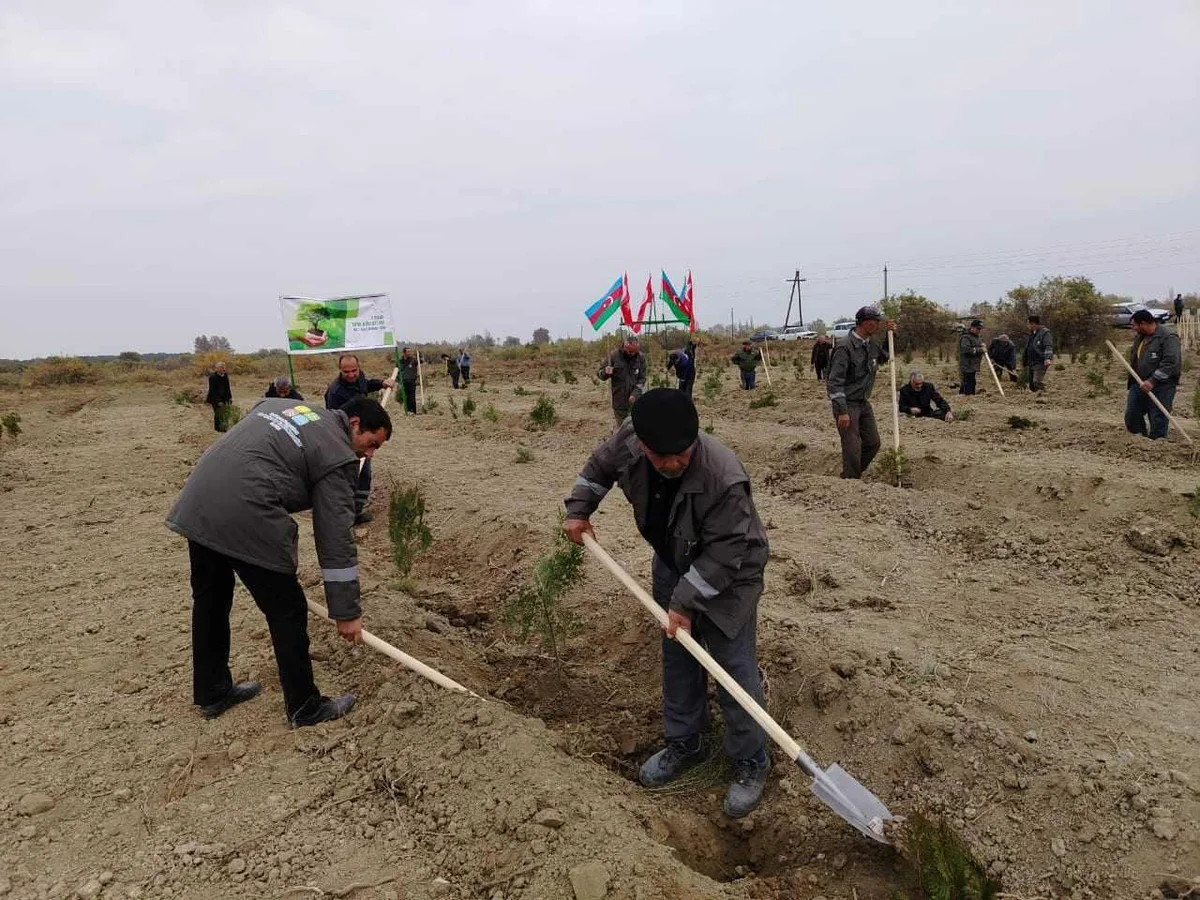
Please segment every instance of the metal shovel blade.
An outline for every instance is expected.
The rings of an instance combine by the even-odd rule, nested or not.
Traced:
[[[883,821],[894,818],[884,804],[836,763],[824,770],[819,770],[812,783],[811,788],[814,794],[837,814],[867,837],[884,844],[890,843],[884,832]]]

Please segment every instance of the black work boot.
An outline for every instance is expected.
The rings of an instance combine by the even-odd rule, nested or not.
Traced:
[[[646,787],[658,787],[668,783],[702,761],[704,757],[701,743],[698,737],[689,742],[681,741],[670,741],[665,748],[657,752],[646,761],[639,770],[639,782]]]
[[[764,749],[757,757],[734,761],[734,778],[727,791],[723,806],[724,813],[731,818],[741,818],[751,812],[758,804],[761,798],[771,766],[769,755]]]
[[[319,697],[306,704],[291,719],[291,726],[295,728],[311,726],[341,718],[349,712],[356,702],[356,697],[350,693],[337,698]]]
[[[243,681],[235,684],[223,698],[213,703],[200,706],[201,715],[206,719],[214,719],[233,706],[257,696],[262,690],[261,684],[256,681]]]
[[[373,521],[375,517],[371,512],[361,511],[355,516],[354,525],[357,526],[364,525]]]

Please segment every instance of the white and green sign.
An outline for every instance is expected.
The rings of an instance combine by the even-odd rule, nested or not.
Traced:
[[[388,348],[396,346],[389,297],[385,293],[327,299],[287,296],[280,297],[281,312],[287,336],[288,352],[296,355]]]

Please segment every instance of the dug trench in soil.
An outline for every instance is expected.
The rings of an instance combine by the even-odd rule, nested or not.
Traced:
[[[419,604],[441,616],[472,644],[489,673],[485,690],[523,714],[536,718],[565,737],[561,748],[575,758],[591,762],[636,783],[638,767],[661,745],[661,683],[658,627],[636,608],[623,615],[607,615],[596,610],[621,610],[629,601],[618,591],[607,592],[601,600],[576,608],[586,621],[582,635],[568,642],[560,661],[533,643],[521,644],[501,624],[506,593],[486,592],[462,603],[448,600],[449,586],[443,585]],[[720,746],[720,709],[710,683],[710,718],[714,728],[706,738],[709,756],[697,770],[666,789],[645,792],[652,809],[642,821],[650,838],[675,850],[680,863],[717,882],[743,881],[756,897],[788,896],[831,875],[855,888],[862,897],[885,896],[896,881],[894,852],[862,838],[809,793],[807,776],[773,748],[773,773],[761,808],[743,821],[728,820],[719,810],[730,773]],[[787,697],[801,690],[803,679],[787,676],[773,689],[770,673],[765,673],[768,712],[779,718],[794,704]],[[469,571],[475,559],[452,559],[453,551],[434,545],[435,570]],[[788,650],[763,647],[764,658],[771,655],[782,667],[795,661]],[[520,579],[500,578],[511,586]]]

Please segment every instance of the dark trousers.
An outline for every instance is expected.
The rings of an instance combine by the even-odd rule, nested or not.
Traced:
[[[212,402],[213,415],[213,420],[214,430],[219,432],[223,430],[221,426],[220,415],[221,417],[221,410],[225,403],[223,402]]]
[[[450,378],[452,382],[452,389],[459,389],[460,372],[450,372]]]
[[[321,699],[315,684],[310,660],[305,596],[295,574],[274,572],[224,555],[189,540],[192,594],[193,702],[198,705],[214,704],[228,694],[234,684],[228,664],[230,647],[230,613],[232,608],[235,572],[242,581],[265,616],[270,631],[289,720],[307,704]]]
[[[1142,389],[1138,383],[1129,387],[1127,394],[1124,420],[1127,430],[1133,434],[1148,435],[1151,440],[1164,439],[1168,436],[1169,420],[1158,408]],[[1169,382],[1155,385],[1153,393],[1167,410],[1171,410],[1177,386]],[[1148,417],[1149,428],[1145,425]]]
[[[818,364],[814,366],[816,373],[816,379],[819,381],[823,381],[827,370],[827,364],[823,365]]]
[[[460,370],[463,386],[465,388],[469,386],[470,380],[470,366],[461,366]]]
[[[407,413],[416,414],[417,410],[416,408],[417,382],[403,381],[405,409]]]
[[[756,378],[756,370],[740,370],[741,384],[743,389],[748,390],[754,390]]]
[[[693,391],[695,380],[695,376],[693,375],[686,379],[679,379],[678,384],[678,389],[684,393],[690,398],[693,396]]]
[[[1180,324],[1182,320],[1183,313],[1183,309],[1176,309],[1175,314],[1175,320],[1176,324]]]
[[[366,457],[359,472],[358,482],[355,493],[354,502],[356,516],[361,513],[369,502],[372,482],[372,460]]]
[[[1045,363],[1027,366],[1029,382],[1029,387],[1032,392],[1036,392],[1044,390],[1044,380],[1048,366]]]
[[[689,741],[701,735],[708,726],[707,672],[679,643],[666,637],[662,638],[664,731],[668,741]],[[756,654],[756,615],[730,640],[704,614],[693,614],[691,634],[734,679],[748,693],[761,705],[764,701]],[[724,752],[733,760],[756,758],[765,748],[767,737],[763,730],[723,687],[717,685],[717,695],[725,720]],[[666,610],[680,577],[655,554],[652,565],[653,597]]]
[[[959,392],[962,395],[974,395],[976,392],[976,377],[977,373],[973,372],[960,372],[961,382]]]
[[[839,431],[841,442],[843,465],[842,478],[861,478],[862,473],[868,468],[879,451],[881,443],[872,407],[869,401],[847,401],[850,427]]]

